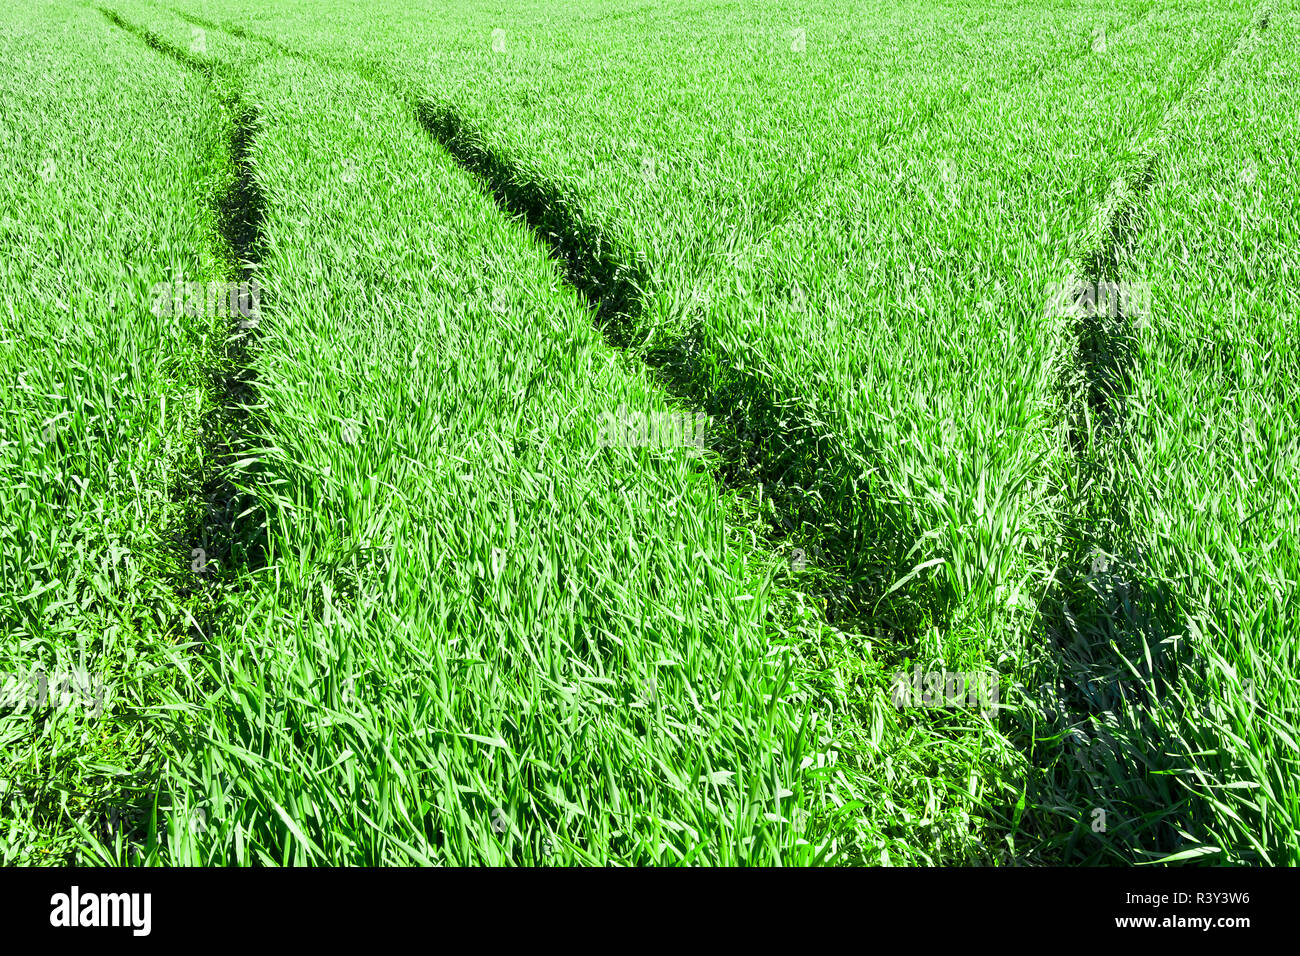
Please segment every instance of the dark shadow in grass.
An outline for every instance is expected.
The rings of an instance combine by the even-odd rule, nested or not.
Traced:
[[[192,486],[198,486],[204,510],[188,533],[201,537],[211,570],[205,570],[209,584],[219,591],[234,586],[243,575],[266,567],[267,516],[260,502],[235,484],[235,462],[253,457],[249,435],[254,433],[253,411],[258,403],[254,366],[254,340],[266,299],[255,272],[263,247],[264,200],[250,163],[251,142],[258,122],[253,110],[236,105],[226,141],[232,179],[213,201],[221,238],[219,252],[237,283],[221,345],[212,356],[207,375],[212,408],[203,424],[204,450],[200,474],[191,476]],[[203,640],[210,640],[222,610],[215,600],[206,604],[199,622]]]
[[[568,283],[584,298],[594,323],[609,344],[643,361],[670,395],[711,417],[710,444],[723,460],[717,476],[726,488],[756,491],[769,503],[772,538],[814,543],[820,594],[829,618],[840,628],[908,641],[923,630],[946,619],[952,600],[933,576],[922,575],[886,597],[891,585],[913,568],[908,554],[922,534],[904,503],[890,499],[881,482],[866,474],[877,455],[869,449],[859,459],[848,452],[834,433],[801,410],[797,397],[774,395],[768,383],[725,352],[700,326],[668,344],[647,345],[643,317],[645,290],[652,284],[649,266],[622,251],[584,211],[581,200],[484,143],[450,105],[421,101],[413,107],[419,124],[476,178],[503,211],[523,222],[560,266]]]
[[[1095,306],[1076,310],[1073,321],[1074,356],[1062,371],[1059,383],[1076,473],[1073,487],[1086,489],[1064,529],[1059,570],[1039,604],[1032,633],[1048,641],[1053,652],[1018,714],[1027,719],[1014,732],[1035,770],[1026,784],[1028,809],[1019,826],[1027,858],[1054,863],[1130,863],[1172,854],[1188,847],[1178,831],[1196,834],[1197,806],[1177,778],[1188,774],[1192,764],[1186,743],[1169,735],[1186,718],[1170,692],[1186,673],[1187,658],[1170,639],[1186,630],[1173,590],[1150,571],[1132,524],[1125,447],[1127,403],[1140,357],[1134,317],[1125,312],[1126,298],[1095,295]],[[1097,247],[1081,264],[1084,286],[1117,288],[1123,259],[1140,227],[1141,199],[1154,178],[1157,158],[1151,155],[1129,173],[1130,197],[1115,213]]]
[[[1191,798],[1173,777],[1190,766],[1182,747],[1166,730],[1177,722],[1158,710],[1178,706],[1170,692],[1181,662],[1165,641],[1177,632],[1178,608],[1170,589],[1147,572],[1140,554],[1132,551],[1130,528],[1116,506],[1114,515],[1082,515],[1065,530],[1069,548],[1048,594],[1041,600],[1032,634],[1041,635],[1052,651],[1045,669],[1037,673],[1038,686],[1023,689],[1035,717],[1008,731],[1032,757],[1026,812],[1019,828],[1031,842],[1020,844],[1032,859],[1054,863],[1128,863],[1185,849],[1178,830],[1193,832]]]

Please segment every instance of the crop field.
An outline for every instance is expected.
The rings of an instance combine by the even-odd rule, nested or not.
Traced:
[[[887,0],[490,2],[474,0],[51,0],[1,11],[0,192],[0,863],[25,866],[794,865],[1300,864],[1300,346],[1300,5],[1293,0]]]

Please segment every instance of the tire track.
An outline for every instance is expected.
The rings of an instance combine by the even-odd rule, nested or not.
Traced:
[[[1064,778],[1045,782],[1051,792],[1038,802],[1075,825],[1066,845],[1067,856],[1079,852],[1080,827],[1088,824],[1079,807],[1104,809],[1118,819],[1138,821],[1115,829],[1092,854],[1131,863],[1131,853],[1161,856],[1179,849],[1179,822],[1189,798],[1177,790],[1166,772],[1185,767],[1155,721],[1142,714],[1169,698],[1167,661],[1162,659],[1164,642],[1178,630],[1175,597],[1162,583],[1150,579],[1142,555],[1132,552],[1129,517],[1131,493],[1122,471],[1112,466],[1126,457],[1127,400],[1137,369],[1139,323],[1149,318],[1133,305],[1133,291],[1119,282],[1123,257],[1142,227],[1145,199],[1181,118],[1196,109],[1222,85],[1238,60],[1260,39],[1277,0],[1265,0],[1231,47],[1207,72],[1202,80],[1167,110],[1154,131],[1133,152],[1133,159],[1111,184],[1059,290],[1067,300],[1105,289],[1093,302],[1106,301],[1109,308],[1076,304],[1065,312],[1061,351],[1056,357],[1061,408],[1075,472],[1065,483],[1070,492],[1062,538],[1068,547],[1056,564],[1059,570],[1040,603],[1034,632],[1052,636],[1056,649],[1056,674],[1038,689],[1037,707],[1065,738],[1066,764],[1048,766]],[[1125,775],[1124,803],[1113,800],[1111,780]],[[1121,703],[1131,727],[1115,724],[1114,708]]]
[[[874,449],[847,449],[827,425],[802,409],[795,398],[773,393],[759,372],[748,369],[744,360],[707,340],[700,326],[675,341],[647,345],[643,317],[654,275],[650,264],[623,249],[585,213],[580,198],[487,143],[451,104],[422,98],[383,66],[298,51],[275,39],[169,8],[180,18],[198,26],[266,45],[277,53],[357,75],[392,94],[407,106],[413,118],[475,180],[505,214],[522,222],[536,240],[546,245],[568,284],[580,294],[608,345],[648,367],[668,394],[712,419],[710,444],[723,460],[717,479],[726,491],[744,490],[766,513],[769,546],[774,552],[815,542],[816,561],[806,563],[804,572],[829,624],[850,632],[906,642],[926,628],[946,621],[952,599],[924,574],[891,593],[890,586],[913,570],[908,554],[923,532],[905,507],[865,477],[881,457]]]
[[[213,409],[204,425],[206,469],[196,477],[205,506],[205,517],[196,529],[197,535],[212,543],[221,581],[232,584],[239,569],[254,570],[265,565],[265,515],[259,512],[254,501],[235,481],[252,461],[252,414],[258,403],[254,365],[257,332],[266,298],[257,265],[264,246],[262,230],[266,204],[251,164],[251,150],[258,123],[256,111],[242,100],[235,80],[217,64],[180,48],[148,30],[126,21],[115,10],[99,8],[111,24],[133,35],[154,50],[207,78],[226,120],[225,155],[228,177],[211,199],[219,236],[213,238],[228,278],[238,283],[238,301],[231,303],[234,315],[220,345],[210,352],[208,373]],[[212,636],[210,626],[201,629],[206,640]]]
[[[190,498],[189,519],[174,544],[194,573],[193,584],[180,593],[189,605],[191,632],[200,661],[206,660],[209,644],[227,622],[229,596],[245,587],[248,575],[266,567],[268,560],[268,512],[248,487],[258,471],[258,455],[252,440],[258,397],[254,364],[257,334],[266,300],[257,265],[264,246],[262,231],[265,203],[249,157],[259,121],[255,110],[241,99],[233,79],[215,65],[122,18],[115,10],[99,7],[106,20],[154,50],[206,78],[223,116],[223,178],[209,198],[216,227],[212,246],[227,280],[228,312],[219,310],[206,353],[207,409],[200,423],[202,453],[196,468],[179,480],[175,494]],[[110,835],[120,827],[121,808],[113,807],[106,814],[105,828]],[[157,809],[151,805],[135,807],[130,817],[147,821]],[[132,833],[133,839],[143,837],[153,847],[153,833]],[[178,748],[188,748],[193,741],[179,740]]]

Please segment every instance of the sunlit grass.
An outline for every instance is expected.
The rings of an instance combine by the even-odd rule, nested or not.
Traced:
[[[1293,861],[1296,842],[1294,641],[1287,633],[1296,582],[1294,384],[1294,163],[1279,161],[1294,97],[1280,66],[1295,29],[1281,14],[1239,60],[1225,57],[1251,29],[1256,3],[895,7],[882,3],[866,23],[839,3],[796,4],[779,23],[746,4],[534,6],[386,6],[340,0],[313,9],[247,0],[122,1],[68,26],[114,36],[112,62],[143,90],[134,102],[177,170],[168,194],[102,129],[95,100],[75,107],[75,151],[124,173],[100,202],[174,222],[161,254],[207,276],[257,275],[267,291],[263,316],[233,347],[209,329],[186,329],[183,348],[130,354],[126,403],[110,377],[77,424],[79,485],[130,446],[137,483],[67,527],[31,478],[10,538],[48,564],[12,565],[14,614],[50,613],[27,631],[63,654],[82,633],[113,635],[124,650],[96,661],[141,698],[132,732],[115,710],[101,742],[68,746],[73,727],[29,749],[6,839],[14,860],[48,844],[87,861],[203,864],[603,864]],[[63,400],[65,370],[109,376],[117,313],[92,307],[90,326],[32,306],[6,326],[5,360]],[[1043,311],[1052,287],[1078,269],[1155,288],[1153,321],[1084,322]],[[896,709],[889,677],[915,667],[999,675],[1002,709]],[[137,578],[85,574],[104,597],[61,600],[53,569],[92,522],[130,537]],[[710,416],[707,447],[604,447],[601,420],[618,410]],[[237,503],[220,573],[196,583],[172,566],[213,487]],[[67,248],[111,289],[149,272],[123,226],[83,228]],[[12,187],[17,228],[57,235],[89,207]],[[18,395],[18,449],[61,417]],[[18,259],[6,289],[39,288],[50,262]],[[78,787],[113,762],[131,768],[84,801]],[[23,344],[53,335],[70,344],[56,362]],[[102,840],[104,810],[119,803],[130,824]],[[1119,708],[1106,696],[1127,680],[1138,704]],[[32,769],[77,754],[45,786]],[[257,220],[229,227],[231,195]],[[175,335],[145,312],[140,335]],[[195,623],[210,640],[176,650]]]

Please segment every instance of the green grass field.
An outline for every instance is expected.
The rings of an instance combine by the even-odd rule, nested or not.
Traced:
[[[0,862],[27,865],[998,865],[1300,862],[1297,431],[1297,5],[1291,0],[1209,2],[755,2],[527,4],[274,0],[58,0],[0,14],[4,156],[0,456],[9,488],[0,517]]]

